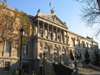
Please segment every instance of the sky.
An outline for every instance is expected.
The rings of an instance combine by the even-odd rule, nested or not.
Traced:
[[[50,14],[50,9],[51,9],[54,8],[55,12],[56,15],[60,18],[62,22],[66,22],[67,25],[69,29],[68,30],[72,32],[76,33],[84,37],[87,37],[88,36],[92,38],[99,43],[100,39],[99,41],[99,38],[98,40],[96,36],[95,38],[92,30],[92,29],[88,27],[86,23],[84,22],[86,21],[83,21],[81,16],[79,16],[83,13],[81,12],[82,6],[82,4],[78,2],[77,2],[74,0],[7,0],[7,4],[9,7],[16,8],[19,10],[24,12],[30,15],[34,16],[38,13],[37,12],[39,8],[41,10],[41,14]],[[49,4],[51,1],[51,8],[50,8]],[[100,48],[100,44],[99,44],[99,48]]]

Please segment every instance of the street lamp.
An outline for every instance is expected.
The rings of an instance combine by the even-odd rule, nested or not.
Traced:
[[[21,41],[20,52],[20,64],[19,71],[19,75],[21,75],[22,71],[22,38],[24,35],[24,29],[22,28],[21,27],[20,32]]]

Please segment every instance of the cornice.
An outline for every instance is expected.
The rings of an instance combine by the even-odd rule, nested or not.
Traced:
[[[83,39],[85,39],[89,41],[94,41],[92,42],[99,44],[97,42],[92,39],[89,39],[80,35],[77,34],[68,30],[67,29],[68,33],[74,34],[74,35]]]
[[[17,57],[13,58],[15,57],[0,57],[0,59],[12,59],[10,60],[14,59],[15,60],[19,60],[19,58]]]
[[[37,37],[33,39],[40,39],[46,41],[48,41],[54,43],[60,44],[68,46],[70,46],[70,44],[60,42],[48,39],[41,37]]]

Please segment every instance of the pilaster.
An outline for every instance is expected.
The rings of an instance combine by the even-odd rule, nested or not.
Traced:
[[[61,42],[61,28],[60,31],[60,37],[59,41]]]

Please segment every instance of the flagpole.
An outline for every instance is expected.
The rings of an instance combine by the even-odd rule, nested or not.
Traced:
[[[50,13],[51,11],[51,0],[49,4],[50,8]]]

